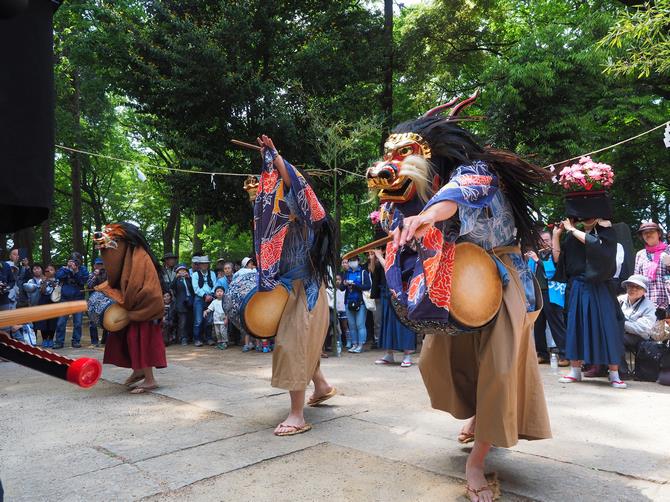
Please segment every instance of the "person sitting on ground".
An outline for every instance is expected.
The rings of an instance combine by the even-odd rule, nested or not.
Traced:
[[[228,346],[227,322],[228,323],[226,315],[224,311],[222,302],[224,295],[224,288],[221,286],[217,286],[214,292],[215,298],[204,312],[203,316],[206,317],[213,312],[213,320],[215,333],[217,341],[216,349],[225,350]]]
[[[646,296],[648,289],[648,281],[646,277],[642,275],[633,275],[621,284],[626,288],[627,294],[619,296],[618,300],[625,318],[624,347],[629,351],[636,353],[639,345],[642,341],[650,338],[652,328],[656,320],[656,307]]]

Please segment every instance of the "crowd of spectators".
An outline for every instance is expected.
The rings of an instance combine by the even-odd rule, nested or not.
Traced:
[[[165,253],[160,278],[164,294],[163,334],[165,344],[192,345],[197,348],[208,346],[223,350],[236,345],[244,352],[255,351],[270,352],[273,347],[272,340],[260,341],[243,332],[226,318],[224,300],[235,277],[256,271],[255,258],[247,257],[237,263],[219,258],[213,268],[207,255],[193,255],[190,266],[180,262],[174,253]],[[330,329],[323,348],[323,358],[333,351],[358,354],[371,349],[382,349],[386,353],[374,362],[380,365],[395,363],[395,352],[402,355],[401,368],[413,365],[411,356],[417,349],[417,335],[400,323],[391,304],[384,273],[384,253],[380,249],[368,252],[363,261],[357,256],[341,262],[341,269],[336,272],[334,287],[327,288],[331,317]],[[639,227],[638,234],[645,247],[636,253],[632,270],[626,270],[623,247],[617,243],[617,267],[614,275],[602,281],[604,286],[618,292],[618,310],[606,313],[622,335],[610,338],[621,344],[620,349],[607,354],[622,354],[619,360],[607,361],[610,372],[618,370],[616,381],[622,383],[633,376],[632,363],[644,344],[662,344],[670,337],[668,307],[670,303],[670,254],[660,225],[647,221]],[[25,249],[11,250],[9,262],[0,262],[0,310],[84,299],[88,293],[108,278],[100,257],[93,260],[93,269],[89,272],[79,253],[73,252],[64,266],[32,263]],[[534,327],[538,364],[548,363],[554,352],[558,366],[572,366],[565,353],[576,334],[567,331],[569,308],[567,300],[576,283],[558,275],[563,228],[558,227],[541,232],[542,239],[538,250],[527,249],[526,259],[540,286],[544,307]],[[39,331],[43,348],[64,348],[68,321],[72,317],[71,347],[80,348],[82,343],[83,313],[9,328],[13,337],[36,345]],[[108,333],[89,322],[88,334],[93,347],[105,343]],[[584,378],[607,375],[605,365],[595,364],[585,367]]]

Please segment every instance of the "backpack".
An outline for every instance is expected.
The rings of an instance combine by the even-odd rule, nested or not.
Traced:
[[[666,386],[670,386],[670,347],[667,345],[661,345],[665,347],[665,352],[662,356],[660,362],[660,370],[658,379],[658,383]]]
[[[661,360],[667,364],[670,362],[665,360],[670,358],[667,355],[669,349],[665,344],[659,343],[651,340],[647,340],[640,343],[635,358],[635,368],[634,373],[635,379],[640,381],[655,382],[658,380],[661,367]]]

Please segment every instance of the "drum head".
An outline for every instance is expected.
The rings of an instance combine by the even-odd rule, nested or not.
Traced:
[[[460,324],[468,328],[476,328],[483,327],[495,318],[501,306],[503,293],[501,280],[494,260],[483,248],[471,243],[463,242],[456,245],[452,284],[450,316]]]
[[[118,304],[114,303],[105,310],[102,324],[105,329],[110,332],[118,332],[125,328],[129,323],[128,312]]]
[[[243,314],[245,329],[252,335],[259,338],[269,338],[275,336],[289,296],[288,290],[281,286],[277,286],[272,291],[262,292],[257,292],[249,299],[244,308]]]

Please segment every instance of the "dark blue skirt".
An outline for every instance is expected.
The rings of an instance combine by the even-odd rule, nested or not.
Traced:
[[[622,359],[624,349],[623,340],[623,328],[619,314],[620,310],[612,293],[606,283],[587,283],[580,280],[574,280],[571,284],[568,301],[566,339],[566,357],[571,360],[582,360],[586,363],[593,364],[619,364]]]
[[[381,292],[382,306],[382,314],[380,334],[380,344],[382,349],[403,351],[408,350],[412,351],[416,349],[416,334],[400,322],[391,304],[389,294],[387,289],[383,288]]]

